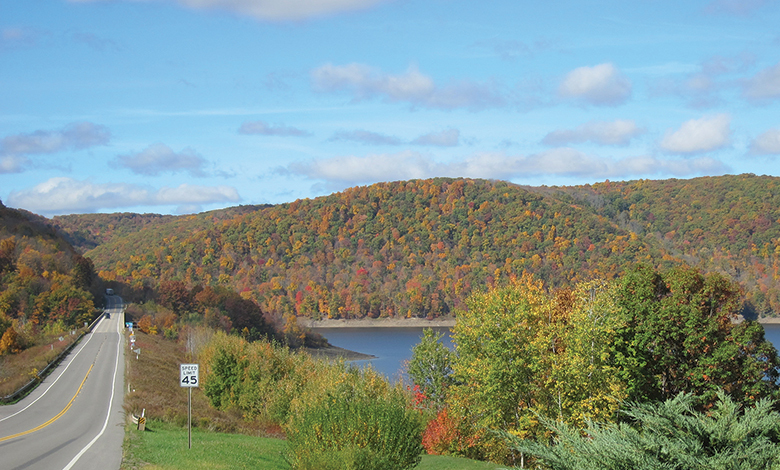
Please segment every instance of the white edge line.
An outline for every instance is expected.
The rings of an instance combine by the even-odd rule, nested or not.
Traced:
[[[93,438],[62,470],[70,470],[77,462],[92,446],[104,433],[107,428],[111,414],[111,410],[115,393],[116,381],[118,370],[119,358],[120,354],[123,350],[123,346],[121,344],[122,336],[118,329],[123,325],[118,323],[117,330],[118,339],[114,373],[113,377],[111,394],[105,421],[101,430],[98,435]]]
[[[73,362],[76,357],[83,351],[86,346],[91,340],[94,332],[102,322],[104,318],[101,318],[97,325],[94,327],[92,332],[90,332],[89,337],[87,341],[81,345],[80,349],[71,357],[70,356],[70,361],[60,374],[39,397],[34,400],[24,408],[20,410],[15,413],[8,416],[0,419],[0,422],[4,421],[17,415],[25,411],[32,406],[39,400],[45,396],[48,392],[57,382],[64,374]]]

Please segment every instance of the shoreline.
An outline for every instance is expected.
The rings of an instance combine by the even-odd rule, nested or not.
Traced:
[[[429,320],[418,318],[385,318],[373,319],[369,318],[359,319],[338,319],[314,320],[299,317],[297,320],[300,326],[313,329],[344,328],[423,328],[427,327],[436,328],[451,328],[455,326],[456,318],[449,318]],[[780,324],[780,317],[760,317],[756,321],[761,324]],[[745,320],[740,316],[737,321],[740,322]]]
[[[427,327],[436,328],[451,328],[455,326],[455,318],[450,318],[429,320],[417,318],[385,318],[373,319],[369,318],[361,319],[339,319],[313,320],[305,318],[298,318],[299,325],[304,327],[313,329],[338,328],[402,328],[406,327],[415,328],[423,328]]]
[[[330,344],[326,347],[322,348],[302,348],[302,350],[306,352],[314,358],[330,360],[335,360],[342,359],[346,361],[377,359],[377,356],[358,352],[331,345]]]
[[[452,328],[457,320],[453,318],[430,320],[417,318],[411,319],[404,318],[360,319],[352,319],[348,320],[340,319],[322,320],[316,321],[304,318],[298,318],[299,325],[311,329],[348,328],[420,328],[429,327]],[[328,360],[339,360],[352,361],[377,359],[375,355],[361,353],[328,344],[325,348],[301,348],[307,353],[316,358]],[[780,317],[763,317],[756,320],[761,324],[780,324]],[[744,321],[740,316],[739,321]]]

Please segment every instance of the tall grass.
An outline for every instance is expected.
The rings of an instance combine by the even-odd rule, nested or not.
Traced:
[[[64,327],[60,329],[50,328],[45,331],[24,340],[33,344],[17,354],[8,354],[0,357],[0,397],[8,396],[15,392],[36,376],[52,361],[78,338],[83,329],[75,330],[69,330]]]

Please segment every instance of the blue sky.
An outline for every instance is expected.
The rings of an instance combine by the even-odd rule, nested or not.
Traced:
[[[4,204],[44,215],[97,212],[189,213],[243,204],[279,203],[324,195],[362,184],[439,176],[492,178],[530,185],[571,185],[613,180],[681,178],[742,173],[780,175],[780,2],[773,0],[632,1],[548,2],[429,0],[0,0],[0,198]]]

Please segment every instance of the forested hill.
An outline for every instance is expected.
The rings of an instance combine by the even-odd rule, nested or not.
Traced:
[[[99,279],[95,276],[91,261],[77,253],[54,229],[45,218],[23,211],[7,208],[0,202],[0,337],[6,336],[9,329],[13,329],[13,337],[32,335],[36,329],[55,323],[65,328],[79,325],[93,317],[95,294],[100,292]],[[12,338],[2,344],[5,349],[0,351],[1,355],[22,345]]]
[[[153,229],[180,218],[175,216],[154,214],[119,213],[107,214],[96,213],[64,216],[55,216],[51,222],[58,228],[65,239],[83,253],[100,245],[142,230],[148,228]],[[270,206],[239,206],[209,213],[210,217],[204,218],[212,221],[229,219],[238,215]]]
[[[651,236],[660,242],[665,250],[693,265],[708,271],[717,271],[728,275],[739,282],[747,292],[753,308],[760,313],[780,313],[780,178],[767,176],[740,175],[679,180],[607,182],[594,185],[558,189],[624,228],[644,237]]]
[[[470,292],[529,270],[552,286],[568,285],[581,280],[616,277],[630,263],[647,262],[656,265],[684,262],[731,275],[747,289],[749,299],[759,311],[778,311],[777,259],[780,254],[778,178],[744,175],[682,180],[607,182],[591,186],[530,188],[497,181],[443,178],[386,183],[351,189],[325,197],[266,207],[246,206],[190,216],[145,218],[135,232],[129,215],[123,215],[124,225],[109,221],[118,215],[64,216],[53,220],[64,231],[94,234],[91,243],[100,243],[88,253],[104,278],[132,287],[135,292],[150,292],[163,280],[181,280],[190,285],[224,285],[256,300],[268,313],[357,318],[368,316],[442,316],[459,307]]]

